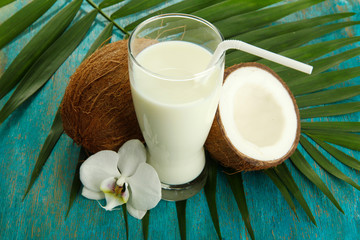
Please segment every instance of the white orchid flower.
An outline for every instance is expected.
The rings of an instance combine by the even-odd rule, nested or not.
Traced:
[[[83,185],[82,195],[89,199],[97,200],[106,199],[106,204],[103,208],[110,211],[116,207],[125,203],[127,204],[127,210],[134,218],[142,219],[148,210],[155,207],[161,199],[161,186],[159,178],[154,168],[146,163],[146,150],[143,144],[138,140],[130,140],[121,147],[118,152],[107,150],[101,151],[89,157],[80,167],[80,179]]]

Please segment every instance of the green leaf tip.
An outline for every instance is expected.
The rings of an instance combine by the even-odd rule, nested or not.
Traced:
[[[147,240],[148,238],[149,223],[150,217],[150,211],[147,211],[141,222],[142,222],[142,226],[143,234],[144,239]]]
[[[307,135],[312,139],[321,147],[339,161],[348,166],[356,170],[360,171],[360,161],[351,156],[350,156],[342,151],[331,145],[314,136],[310,135]]]
[[[338,202],[333,195],[329,189],[313,169],[300,152],[299,150],[296,150],[292,156],[290,158],[291,161],[300,172],[322,191],[342,214],[344,214],[343,210],[340,206]]]
[[[252,240],[255,240],[255,237],[253,229],[250,222],[250,217],[247,205],[246,200],[243,183],[242,175],[241,173],[237,173],[237,174],[230,175],[226,175],[228,181],[235,198],[237,205],[239,209],[246,228],[248,231],[250,235]]]
[[[222,239],[219,222],[219,219],[217,209],[216,199],[217,179],[217,166],[214,160],[213,159],[209,159],[209,154],[207,154],[208,159],[207,163],[209,167],[208,168],[208,176],[207,181],[204,187],[204,190],[208,206],[212,220],[213,223],[217,234],[220,240],[221,239]]]
[[[181,200],[183,201],[178,201],[174,204],[176,204],[177,215],[179,227],[180,234],[181,240],[186,240],[186,206],[187,200]]]
[[[317,224],[313,215],[306,201],[298,187],[289,170],[285,164],[286,163],[283,163],[274,168],[275,172],[293,195],[297,200],[304,210],[306,214],[307,214],[311,221],[316,227],[318,225]]]
[[[323,155],[318,149],[314,146],[303,136],[301,136],[300,139],[300,143],[303,147],[309,154],[314,160],[316,162],[325,170],[329,173],[338,178],[346,182],[358,190],[360,190],[360,186],[342,172]]]
[[[77,195],[80,191],[81,187],[82,184],[81,184],[79,172],[81,164],[81,160],[82,162],[86,157],[85,158],[86,154],[85,151],[82,147],[79,154],[78,163],[76,167],[72,183],[70,192],[68,206],[65,218],[67,218],[70,211],[72,207]]]
[[[269,169],[264,170],[264,172],[273,182],[283,196],[286,201],[295,214],[296,218],[299,219],[296,210],[295,205],[287,188],[280,178],[275,172],[273,168],[269,168]]]
[[[122,206],[122,210],[125,223],[126,237],[127,240],[129,237],[129,231],[128,222],[127,211],[126,204],[123,204]]]
[[[33,170],[30,179],[30,181],[24,194],[22,200],[23,201],[29,192],[38,176],[39,176],[43,167],[51,153],[54,147],[61,136],[63,132],[62,122],[61,117],[59,109],[56,114],[50,130],[50,132],[45,141],[41,149]]]
[[[333,131],[311,130],[303,130],[302,132],[309,136],[314,136],[324,141],[328,142],[354,150],[359,151],[360,151],[360,135],[358,134],[346,132]]]

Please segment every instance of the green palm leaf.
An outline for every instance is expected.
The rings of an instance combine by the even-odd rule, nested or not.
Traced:
[[[181,201],[177,201],[176,204],[177,214],[178,222],[179,226],[180,236],[182,240],[186,240],[186,206],[187,200],[183,200]]]
[[[356,134],[341,132],[334,131],[332,132],[328,132],[312,130],[304,130],[303,132],[308,135],[317,137],[325,141],[339,145],[348,148],[358,151],[360,151],[360,135]]]
[[[360,53],[360,48],[355,48],[342,53],[338,54],[334,56],[323,59],[317,61],[312,63],[312,64],[314,67],[313,74],[315,74],[320,73],[329,69],[343,62],[359,55]],[[295,79],[291,79],[294,81],[295,81]]]
[[[15,1],[16,0],[1,0],[0,3],[0,8],[9,4]]]
[[[251,225],[250,220],[250,216],[248,211],[243,184],[242,174],[241,173],[237,173],[237,174],[230,175],[226,175],[232,191],[234,195],[237,205],[241,213],[242,217],[242,218],[249,233],[252,239],[255,240],[254,232]]]
[[[120,26],[111,18],[98,6],[91,0],[86,0],[89,4],[101,14],[106,20],[110,22],[117,28],[126,36],[123,37],[127,38],[129,37],[129,33],[123,28]]]
[[[343,62],[359,55],[360,53],[360,48],[356,48],[338,54],[330,57],[325,58],[312,62],[311,61],[311,65],[314,67],[312,75],[315,75],[323,72]],[[292,69],[286,69],[286,70],[278,72],[277,72],[283,79],[287,79],[288,84],[289,83],[297,81],[302,78],[308,77],[310,77],[305,74],[294,70]]]
[[[136,13],[139,11],[153,7],[164,1],[162,0],[138,0],[136,1],[131,1],[126,4],[112,14],[111,17],[112,19],[116,19],[132,14]]]
[[[214,23],[214,25],[220,29],[225,38],[229,38],[249,31],[252,31],[271,23],[292,13],[306,8],[321,2],[325,0],[300,0],[295,2],[269,8],[240,15],[231,17]]]
[[[279,177],[275,172],[273,168],[269,168],[269,169],[264,170],[264,173],[272,180],[275,185],[279,190],[288,204],[295,214],[298,219],[298,214],[297,216],[295,205],[287,188]]]
[[[311,138],[320,146],[326,151],[330,154],[335,158],[344,164],[359,171],[360,169],[360,161],[357,160],[353,157],[348,155],[336,148],[315,137],[310,135],[310,139]]]
[[[50,131],[41,150],[33,171],[31,177],[31,178],[24,195],[23,198],[24,199],[32,187],[35,181],[39,175],[43,167],[51,153],[61,135],[62,135],[63,131],[62,123],[61,119],[60,110],[58,109]],[[107,39],[111,36],[112,25],[110,22],[105,28],[99,36],[92,45],[85,58],[93,52]],[[69,199],[68,209],[66,215],[67,216],[75,199],[76,195],[79,190],[81,185],[78,180],[78,167],[75,172],[75,176],[74,177]],[[84,161],[85,157],[83,147],[80,152],[79,159]]]
[[[360,85],[356,86],[352,86],[350,87],[338,88],[319,92],[302,96],[296,97],[296,100],[298,107],[302,108],[303,107],[313,106],[317,105],[333,103],[339,101],[348,99],[356,96],[360,94]]]
[[[30,178],[30,181],[23,197],[23,201],[27,195],[40,173],[42,168],[46,162],[52,151],[57,142],[61,136],[63,132],[63,128],[62,124],[61,117],[59,110],[58,110],[55,116],[55,118],[51,127],[51,129],[42,147]]]
[[[51,153],[61,135],[62,135],[63,131],[62,123],[60,114],[60,110],[58,109],[50,131],[41,150],[33,171],[31,177],[30,182],[28,185],[23,198],[24,199],[32,187],[35,181],[39,175],[43,167]],[[98,48],[108,39],[111,37],[112,29],[113,26],[112,23],[109,23],[100,34],[97,38],[92,45],[84,58],[85,59]],[[69,199],[68,209],[66,215],[67,216],[75,199],[76,195],[79,190],[81,185],[78,180],[78,167],[75,172],[75,176],[74,177]],[[81,148],[79,159],[84,161],[85,157],[84,150],[85,149]]]
[[[360,122],[302,122],[300,127],[304,130],[318,130],[327,132],[332,131],[351,132],[355,133],[356,132],[360,132]]]
[[[351,37],[347,38],[337,39],[309,45],[301,47],[289,49],[279,53],[282,55],[292,58],[296,59],[303,62],[309,62],[331,52],[340,48],[360,41],[360,37]],[[259,62],[264,64],[268,66],[277,72],[285,71],[289,69],[281,65],[271,62],[267,60],[260,60]],[[313,75],[307,76],[307,74],[304,78],[298,79],[295,81],[291,81],[290,82],[291,78],[286,78],[284,79],[288,84],[295,83],[304,79],[310,79],[318,75],[311,74]]]
[[[360,22],[356,21],[351,21],[347,22],[331,24],[324,26],[319,26],[312,28],[308,28],[295,31],[290,34],[284,34],[265,39],[256,43],[255,45],[261,48],[267,49],[273,52],[280,52],[286,50],[290,48],[294,49],[312,40],[339,29],[349,26],[355,25],[360,23]],[[262,58],[252,55],[248,54],[238,51],[234,51],[233,53],[229,54],[228,59],[235,59],[241,62],[251,62],[260,60]]]
[[[208,206],[210,211],[211,217],[219,239],[222,239],[221,234],[217,209],[216,199],[217,179],[217,166],[214,160],[209,157],[211,159],[207,159],[207,164],[209,164],[208,172],[208,176],[206,184],[204,188],[204,190]]]
[[[284,184],[297,200],[304,210],[314,225],[317,225],[314,217],[307,203],[299,189],[294,180],[290,172],[284,162],[276,167],[274,169],[275,172]]]
[[[22,79],[18,86],[8,101],[0,111],[0,124],[20,105],[42,87],[61,65],[74,50],[86,34],[93,22],[97,14],[96,10],[93,10],[76,23],[53,43],[39,58],[35,64],[31,67],[27,73]]]
[[[313,159],[325,170],[329,173],[338,178],[346,182],[351,185],[355,188],[359,190],[360,190],[360,186],[334,166],[328,159],[324,157],[322,153],[311,144],[305,137],[301,136],[300,141],[300,143]]]
[[[352,113],[360,111],[360,100],[359,102],[355,102],[336,104],[330,105],[305,109],[301,109],[300,111],[300,115],[301,119],[312,118],[319,117],[334,116]]]
[[[220,2],[199,10],[191,13],[192,14],[203,18],[209,21],[213,22],[217,21],[234,16],[235,15],[241,14],[259,9],[281,1],[282,0],[266,0],[258,1],[238,0],[229,0]],[[223,14],[219,14],[219,10],[220,8]]]
[[[232,39],[237,39],[246,42],[251,43],[255,43],[262,40],[285,34],[292,32],[297,31],[308,28],[311,28],[337,20],[344,18],[350,17],[354,15],[354,13],[337,13],[339,14],[334,14],[317,17],[308,19],[300,20],[293,22],[285,23],[255,30],[246,32],[235,37]]]
[[[77,0],[71,3],[63,9],[50,20],[29,42],[16,57],[0,78],[0,99],[2,99],[20,80],[31,66],[48,47],[63,33],[77,13],[81,5],[82,1]]]
[[[343,209],[340,206],[337,200],[336,200],[331,192],[321,179],[306,160],[300,152],[299,150],[296,150],[292,156],[290,158],[291,161],[302,174],[306,177],[314,184],[324,193],[340,212],[344,213]]]
[[[77,166],[76,167],[72,183],[70,192],[68,206],[66,214],[66,219],[67,217],[76,198],[76,197],[80,191],[82,184],[80,180],[80,174],[79,172],[81,164],[87,157],[87,155],[84,148],[81,148],[79,153],[78,162]]]
[[[104,8],[112,6],[116,4],[125,1],[123,0],[105,0],[103,1],[99,4],[99,8]]]
[[[150,17],[155,16],[160,14],[177,12],[178,13],[191,13],[207,7],[212,4],[215,4],[222,1],[220,0],[196,0],[198,1],[190,0],[185,0],[180,2],[173,5],[171,5],[160,10],[147,15],[130,24],[126,26],[125,27],[126,30],[131,31],[139,24],[146,19]]]
[[[122,206],[124,221],[125,221],[126,235],[126,239],[128,239],[129,235],[128,221],[127,212],[126,204],[123,204]]]
[[[150,219],[150,211],[147,211],[141,222],[142,222],[142,226],[143,234],[144,239],[147,240],[148,238],[149,221]]]
[[[11,41],[19,34],[23,31],[45,13],[57,0],[35,0],[30,3],[24,7],[0,25],[0,49],[2,48]]]
[[[83,60],[84,60],[88,57],[94,52],[98,49],[110,42],[110,40],[112,35],[113,25],[112,23],[108,23],[103,30],[96,39],[91,46],[88,51]]]
[[[347,81],[356,77],[360,75],[360,66],[351,68],[335,71],[328,72],[320,74],[313,75],[293,81],[287,82],[288,87],[289,87],[294,95],[299,95],[318,91],[328,87],[330,87],[343,82]]]

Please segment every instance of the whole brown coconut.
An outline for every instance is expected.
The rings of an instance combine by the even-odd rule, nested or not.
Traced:
[[[231,138],[230,135],[235,136],[233,132],[239,131],[235,127],[227,128],[230,124],[225,118],[225,114],[221,114],[221,107],[227,105],[222,105],[221,100],[212,126],[208,137],[206,141],[205,145],[211,156],[224,166],[231,168],[237,171],[250,171],[264,169],[276,166],[280,164],[293,154],[297,147],[300,136],[300,117],[298,108],[294,97],[288,87],[276,73],[264,65],[257,63],[243,63],[232,66],[226,69],[224,75],[224,83],[222,96],[228,96],[232,89],[236,89],[236,85],[242,81],[246,81],[248,85],[242,84],[243,88],[254,82],[262,80],[253,72],[260,71],[264,79],[272,79],[277,85],[283,95],[287,97],[289,107],[283,116],[287,120],[291,112],[292,116],[292,133],[291,138],[287,138],[286,144],[279,144],[288,146],[276,157],[272,157],[268,159],[260,159],[257,154],[250,155],[248,150],[251,144],[246,145],[242,143],[245,147],[240,150],[239,143],[246,138],[237,139]],[[256,114],[253,114],[254,118],[246,122],[243,117],[248,113],[242,114],[242,110],[248,109],[252,115],[253,108],[250,101],[243,103],[244,108],[239,110],[233,106],[237,103],[229,103],[234,105],[226,109],[236,109],[229,111],[240,111],[242,115],[238,116],[232,114],[233,122],[242,121],[244,132],[248,131],[249,140],[255,133],[258,126],[254,123],[258,118],[260,122],[265,123],[266,129],[270,129],[269,139],[273,135],[273,129],[267,125],[271,120],[266,119],[267,115],[271,108],[265,108],[264,113],[260,111]],[[257,88],[252,92],[243,90],[242,94],[255,95],[265,98],[265,105],[269,103],[269,98],[263,94],[257,94]],[[233,83],[231,87],[225,88],[225,83],[229,80],[231,74]],[[236,71],[245,69],[247,68],[250,70],[235,73]],[[265,138],[260,138],[262,142],[266,142]],[[277,98],[277,93],[271,93]],[[228,98],[235,102],[236,99]],[[255,126],[251,130],[251,125]],[[240,97],[238,92],[236,96]],[[263,84],[258,88],[262,88]],[[227,115],[227,119],[231,118]]]
[[[133,138],[142,140],[142,135],[137,120],[131,96],[128,68],[127,40],[123,40],[108,44],[96,51],[82,63],[71,77],[65,93],[61,107],[61,114],[64,131],[77,143],[92,153],[95,153],[101,150],[113,150],[117,151],[122,144],[128,140]]]

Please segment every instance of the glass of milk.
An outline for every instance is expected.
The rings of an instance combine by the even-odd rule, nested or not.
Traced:
[[[210,23],[205,20],[195,16],[183,14],[165,14],[150,18],[139,25],[132,33],[129,39],[129,72],[132,96],[138,121],[147,146],[148,154],[148,163],[155,168],[162,183],[164,200],[182,200],[190,197],[200,191],[207,179],[205,155],[203,146],[212,124],[217,107],[223,78],[224,60],[224,55],[213,65],[209,66],[210,60],[217,46],[223,39],[221,33]]]

